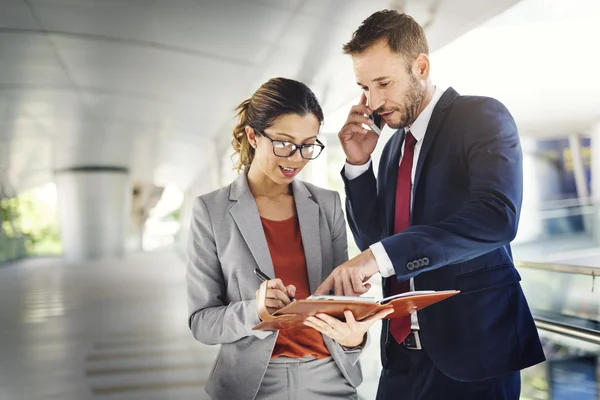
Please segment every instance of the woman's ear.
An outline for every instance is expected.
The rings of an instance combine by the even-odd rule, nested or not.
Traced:
[[[245,128],[245,132],[249,143],[251,147],[256,148],[257,144],[256,134],[255,134],[254,130],[250,126],[246,126]]]

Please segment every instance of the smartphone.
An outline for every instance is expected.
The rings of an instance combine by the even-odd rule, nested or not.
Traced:
[[[369,129],[373,130],[376,134],[380,136],[381,134],[382,119],[380,115],[378,115],[375,111],[367,117],[373,121],[374,121],[374,125],[368,126]],[[369,106],[369,100],[367,97],[367,106]]]
[[[368,117],[375,122],[374,123],[370,128],[372,130],[378,135],[381,135],[381,130],[382,120],[381,116],[374,112]]]

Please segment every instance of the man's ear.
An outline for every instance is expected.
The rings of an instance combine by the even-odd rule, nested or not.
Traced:
[[[426,80],[429,78],[430,72],[430,62],[429,57],[425,54],[421,53],[415,60],[416,68],[416,72],[420,79],[422,80]]]

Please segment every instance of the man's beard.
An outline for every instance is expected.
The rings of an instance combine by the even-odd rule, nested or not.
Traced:
[[[420,84],[418,79],[414,75],[410,74],[410,83],[405,97],[404,106],[400,113],[400,120],[396,123],[391,122],[387,124],[394,129],[400,129],[411,125],[417,119],[420,107],[425,97],[425,89]]]

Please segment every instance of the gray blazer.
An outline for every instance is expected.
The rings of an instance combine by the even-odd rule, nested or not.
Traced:
[[[256,395],[268,365],[279,332],[253,331],[252,327],[259,323],[255,294],[261,283],[252,271],[258,266],[269,276],[276,276],[255,200],[249,189],[246,174],[241,174],[232,184],[198,198],[194,204],[189,247],[187,278],[190,329],[197,340],[208,345],[220,344],[221,347],[205,389],[213,399],[253,400]],[[312,293],[334,268],[348,260],[345,222],[339,194],[295,179],[292,186],[305,254],[310,288]],[[324,341],[339,368],[350,384],[356,387],[363,381],[358,359],[360,351],[345,351],[334,341],[324,335]]]

